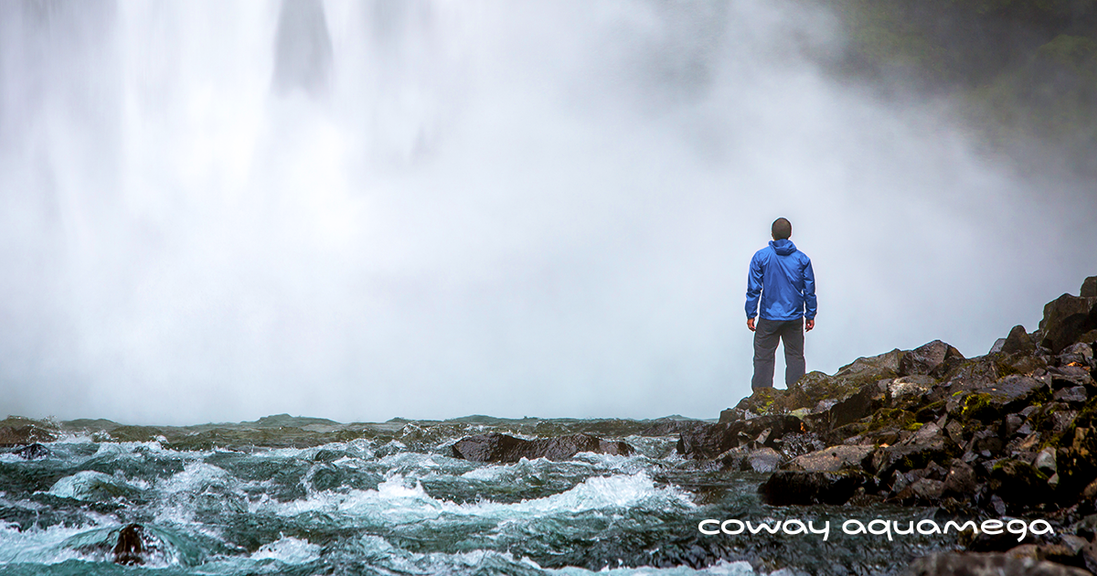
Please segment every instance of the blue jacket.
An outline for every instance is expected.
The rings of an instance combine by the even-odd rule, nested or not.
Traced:
[[[761,296],[761,318],[773,321],[786,321],[801,318],[814,319],[817,311],[817,301],[815,293],[815,281],[811,262],[808,256],[798,250],[789,239],[770,241],[769,246],[756,252],[750,264],[746,297],[746,313],[748,318],[754,318],[758,313],[759,296]]]

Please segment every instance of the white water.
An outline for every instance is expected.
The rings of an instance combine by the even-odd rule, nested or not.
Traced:
[[[943,338],[969,356],[983,353],[1016,322],[1034,329],[1042,305],[1096,271],[1095,204],[1079,185],[1056,175],[1023,175],[987,156],[952,119],[949,101],[882,103],[863,87],[838,83],[806,55],[840,52],[843,41],[834,17],[804,2],[757,0],[718,3],[615,0],[521,4],[498,2],[322,2],[324,26],[291,27],[279,41],[279,4],[213,0],[180,2],[4,3],[0,19],[0,245],[1,393],[8,413],[171,423],[247,419],[270,413],[316,414],[345,421],[466,415],[655,417],[676,413],[708,418],[748,393],[751,351],[742,309],[746,263],[767,239],[769,222],[779,214],[792,218],[796,243],[815,260],[820,300],[819,328],[808,339],[809,368],[831,371],[856,357]]]

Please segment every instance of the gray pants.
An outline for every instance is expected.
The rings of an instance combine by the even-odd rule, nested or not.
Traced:
[[[754,337],[754,372],[751,384],[752,389],[771,388],[773,383],[776,350],[779,341],[783,343],[786,367],[785,380],[789,388],[805,374],[804,342],[803,319],[787,321],[770,321],[759,317],[756,323]]]

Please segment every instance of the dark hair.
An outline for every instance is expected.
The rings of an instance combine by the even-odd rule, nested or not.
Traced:
[[[792,226],[789,220],[782,217],[774,221],[771,229],[774,240],[787,239],[792,235]]]

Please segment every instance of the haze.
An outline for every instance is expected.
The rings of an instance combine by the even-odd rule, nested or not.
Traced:
[[[968,356],[983,354],[1016,323],[1035,330],[1043,305],[1097,272],[1094,187],[1065,172],[1024,173],[984,149],[956,120],[956,104],[946,97],[882,99],[868,86],[831,77],[818,62],[844,49],[836,19],[823,8],[805,2],[758,0],[713,3],[631,0],[584,2],[256,2],[4,2],[0,11],[0,412],[35,417],[103,417],[129,423],[181,424],[249,420],[281,411],[348,422],[469,415],[651,418],[675,414],[711,419],[749,393],[751,341],[743,310],[747,264],[778,215],[792,220],[794,242],[812,258],[818,282],[819,324],[807,337],[808,369],[832,372],[855,358],[943,339]]]

